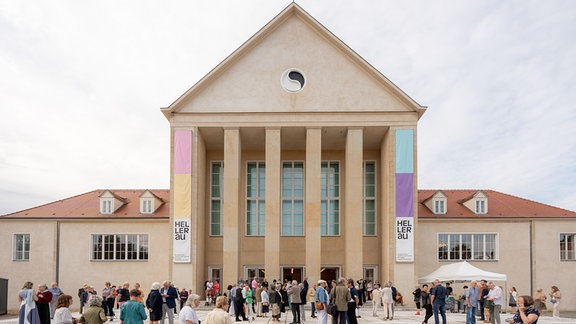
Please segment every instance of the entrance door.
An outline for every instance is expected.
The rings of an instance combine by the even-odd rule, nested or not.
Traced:
[[[338,277],[340,272],[340,268],[336,267],[326,267],[321,270],[321,279],[327,281],[328,284],[329,282],[330,284],[331,280],[337,280]]]
[[[301,283],[303,279],[303,268],[301,267],[284,267],[283,270],[283,280],[287,280],[290,281],[295,280],[299,283]]]

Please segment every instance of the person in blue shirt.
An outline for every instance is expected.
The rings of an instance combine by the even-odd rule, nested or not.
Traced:
[[[447,289],[441,285],[438,279],[434,279],[434,287],[431,292],[431,301],[433,306],[433,310],[435,322],[435,324],[439,324],[439,314],[442,318],[442,324],[446,324],[446,314],[445,310],[447,293]]]
[[[475,315],[477,311],[478,303],[480,292],[477,286],[477,281],[473,280],[471,283],[470,287],[466,290],[465,295],[465,300],[467,308],[466,309],[466,324],[476,324],[476,319]]]

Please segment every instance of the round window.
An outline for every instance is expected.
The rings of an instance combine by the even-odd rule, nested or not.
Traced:
[[[297,92],[303,89],[305,85],[305,78],[303,73],[296,69],[288,69],[282,74],[281,79],[281,84],[284,89],[290,92]]]

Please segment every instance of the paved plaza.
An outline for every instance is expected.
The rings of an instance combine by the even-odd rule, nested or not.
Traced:
[[[393,321],[384,321],[381,309],[378,317],[373,317],[371,313],[371,306],[367,305],[360,309],[361,318],[357,318],[359,323],[386,323],[393,324],[422,323],[424,315],[415,315],[414,309],[396,309]],[[576,323],[576,318],[569,318],[565,317],[556,319],[551,317],[549,313],[539,318],[538,324],[549,324],[572,323]],[[465,314],[459,313],[447,313],[447,323],[465,323]],[[5,324],[18,324],[18,318],[14,316],[0,316],[0,323]],[[203,322],[211,308],[202,306],[197,310],[197,314],[200,321]],[[281,324],[290,324],[292,320],[292,316],[290,311],[282,314]],[[312,324],[318,321],[309,317],[310,312],[307,308],[306,315],[306,323]],[[270,318],[257,318],[251,323],[259,323],[266,324]],[[502,313],[501,318],[502,324],[506,324],[504,320],[513,316],[512,314]],[[113,324],[117,324],[121,321],[116,317],[113,322],[107,322]],[[434,318],[429,319],[429,324],[434,324]],[[179,324],[177,314],[175,317],[175,324]],[[73,313],[73,317],[79,317],[79,313]],[[478,319],[477,324],[483,324]],[[167,319],[164,324],[168,324]],[[332,323],[329,319],[328,324]],[[232,319],[234,323],[234,317]]]

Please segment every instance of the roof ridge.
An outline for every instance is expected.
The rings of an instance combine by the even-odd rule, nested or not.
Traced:
[[[21,213],[30,210],[50,205],[67,200],[75,198],[91,193],[96,192],[103,189],[97,189],[95,190],[94,190],[75,195],[50,202],[36,206],[20,210],[18,210],[8,214],[0,215],[0,218],[3,217],[9,216],[17,213]]]

